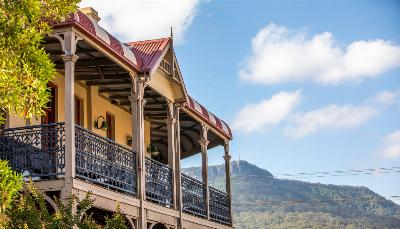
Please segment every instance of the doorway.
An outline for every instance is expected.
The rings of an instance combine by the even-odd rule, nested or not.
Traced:
[[[114,115],[111,114],[107,112],[106,115],[107,131],[107,138],[114,140],[115,140],[115,120]]]
[[[55,123],[56,121],[56,85],[53,84],[49,82],[47,86],[50,92],[50,99],[45,108],[44,109],[45,114],[41,116],[41,122],[42,124],[46,124]]]
[[[75,106],[75,124],[76,124],[83,127],[84,125],[84,118],[83,120],[84,115],[83,110],[83,100],[80,98],[76,96],[75,96],[74,100]]]

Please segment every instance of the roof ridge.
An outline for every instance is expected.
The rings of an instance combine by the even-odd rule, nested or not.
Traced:
[[[162,38],[150,39],[146,40],[136,41],[127,42],[126,44],[130,45],[135,44],[147,43],[151,43],[156,42],[163,41],[171,39],[170,37],[166,37]]]

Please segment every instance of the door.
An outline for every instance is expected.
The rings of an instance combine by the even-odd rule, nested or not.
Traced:
[[[75,124],[76,124],[83,127],[84,126],[83,119],[83,104],[82,99],[78,98],[80,97],[75,96],[75,101],[74,99],[75,105]]]
[[[40,174],[55,174],[57,169],[57,160],[61,142],[62,135],[56,125],[49,126],[45,126],[56,122],[56,103],[57,99],[56,86],[50,83],[47,86],[50,92],[50,99],[47,105],[44,109],[45,114],[41,118],[41,122],[43,126],[41,132],[41,150],[29,155],[29,160],[31,164],[31,168],[33,173]]]
[[[114,125],[115,123],[114,116],[112,114],[108,113],[106,113],[107,132],[107,138],[114,140],[115,140],[115,129]]]
[[[45,114],[42,117],[41,123],[44,124],[56,123],[56,86],[50,83],[47,85],[50,91],[50,99],[47,105],[44,109]]]

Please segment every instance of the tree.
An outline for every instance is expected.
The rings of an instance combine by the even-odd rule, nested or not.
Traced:
[[[0,0],[0,123],[4,122],[4,113],[11,110],[23,117],[30,118],[43,112],[42,108],[46,106],[50,95],[46,86],[49,80],[54,76],[55,72],[54,65],[51,61],[48,55],[41,46],[43,39],[52,31],[50,24],[61,21],[71,12],[75,11],[80,0]]]
[[[112,218],[108,219],[106,219],[106,225],[104,229],[127,229],[127,225],[126,227],[124,216],[121,213],[120,204],[118,203],[117,202],[116,209],[115,213],[114,213]]]
[[[86,195],[84,199],[80,200],[77,196],[71,195],[66,203],[62,203],[61,201],[57,201],[57,210],[53,213],[49,212],[44,195],[32,182],[27,183],[26,189],[20,192],[19,197],[12,202],[13,207],[7,211],[7,216],[9,219],[5,227],[10,229],[29,228],[58,229],[72,229],[74,225],[82,229],[95,229],[96,226],[90,215],[86,215],[86,211],[93,205],[94,200],[90,198],[90,193]],[[73,208],[74,205],[80,206],[74,213]]]
[[[91,198],[91,193],[87,193],[84,199],[80,200],[77,196],[71,195],[66,203],[60,202],[62,201],[57,201],[57,205],[58,209],[55,214],[53,220],[53,224],[54,228],[72,229],[75,224],[81,229],[89,229],[96,228],[96,224],[92,218],[91,215],[87,215],[87,211],[93,206],[94,199]],[[75,204],[79,206],[75,213],[73,210],[73,207]]]
[[[8,223],[6,224],[6,228],[46,228],[44,222],[50,222],[51,216],[46,206],[46,202],[42,193],[37,190],[31,182],[27,187],[27,189],[21,191],[16,199],[12,203],[13,206],[7,211],[7,215],[9,219]]]
[[[71,195],[66,202],[62,202],[56,199],[56,207],[55,212],[50,212],[45,199],[45,194],[38,189],[31,180],[25,184],[21,175],[11,169],[7,161],[0,161],[0,229],[7,228],[11,229],[30,228],[57,229],[71,229],[75,226],[81,229],[93,229],[97,228],[92,216],[86,213],[93,205],[94,199],[91,198],[91,193],[88,193],[81,201],[76,195]],[[116,206],[116,211],[110,219],[106,218],[106,229],[127,229],[124,217],[121,213],[119,202]],[[79,206],[74,212],[74,206]]]
[[[22,188],[23,183],[22,176],[19,174],[13,171],[12,170],[7,161],[0,161],[0,224],[8,219],[8,218],[5,213],[7,209],[11,207],[12,202]]]

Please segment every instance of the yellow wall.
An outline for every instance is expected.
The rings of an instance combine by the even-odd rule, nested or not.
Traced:
[[[92,125],[94,125],[94,121],[100,116],[106,117],[107,112],[111,114],[115,117],[115,141],[123,145],[127,146],[127,137],[131,135],[132,131],[131,126],[131,115],[126,111],[112,104],[104,98],[99,96],[98,92],[97,87],[92,87],[91,93],[92,113],[92,118],[93,122]],[[103,136],[106,136],[106,131],[100,130],[102,129],[97,129],[93,127],[92,131]]]
[[[131,113],[113,104],[104,97],[101,97],[98,93],[98,87],[94,86],[89,89],[87,86],[75,82],[75,96],[82,100],[83,104],[83,117],[84,127],[102,136],[106,137],[106,131],[94,128],[94,121],[100,116],[106,117],[107,112],[115,116],[115,141],[120,144],[129,147],[127,144],[127,137],[132,135]],[[65,122],[65,103],[64,98],[65,92],[64,75],[57,74],[50,82],[56,85],[56,95],[57,99],[56,104],[56,122]],[[10,128],[25,126],[27,122],[22,118],[11,114],[8,121]],[[150,121],[145,120],[144,126],[145,128],[145,148],[146,150],[149,143],[150,145]],[[36,120],[34,117],[31,121],[31,125],[37,125],[41,123],[40,116]]]
[[[19,127],[25,126],[26,124],[26,123],[25,119],[15,114],[15,112],[11,111],[8,117],[8,121],[7,121],[10,128]]]

